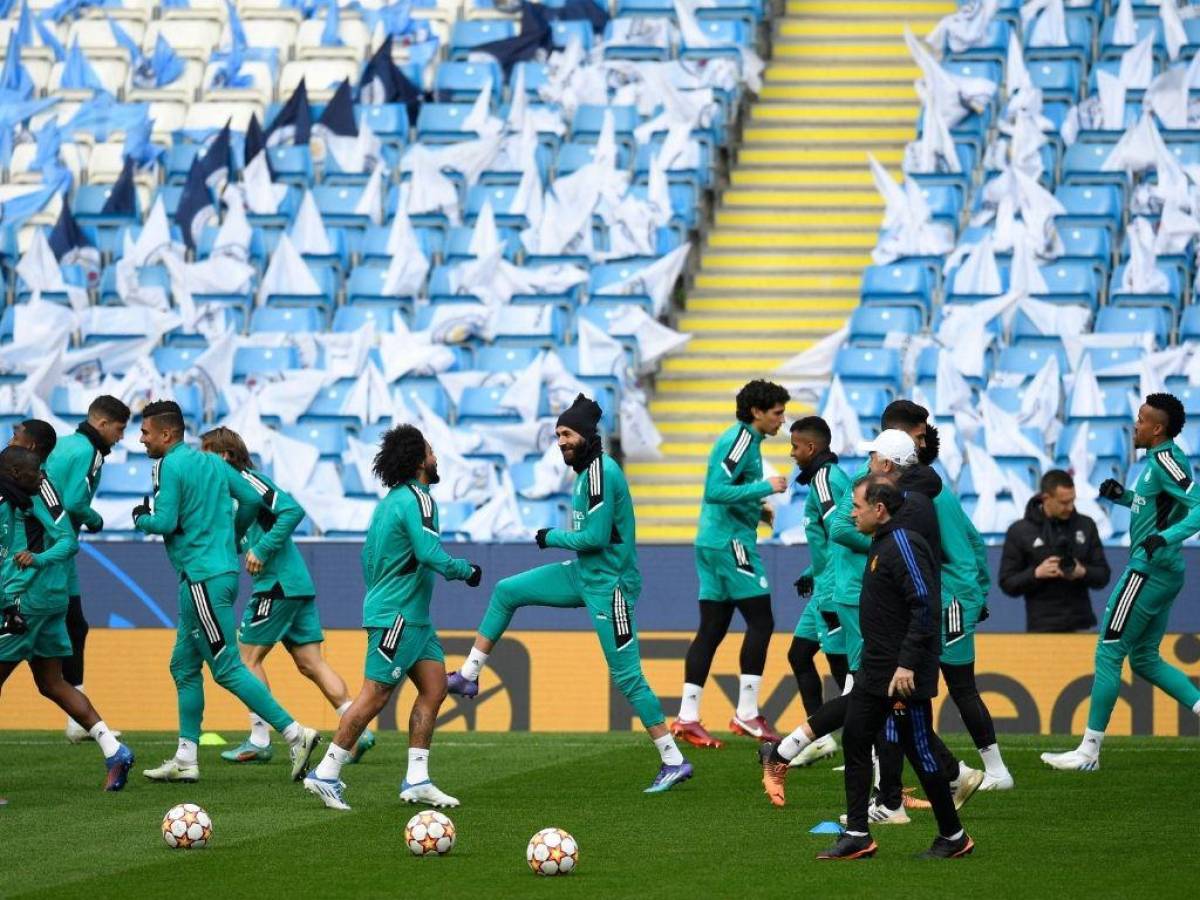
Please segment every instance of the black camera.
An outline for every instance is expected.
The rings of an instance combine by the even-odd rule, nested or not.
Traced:
[[[1058,543],[1056,550],[1056,554],[1059,558],[1059,569],[1064,575],[1068,573],[1073,572],[1077,565],[1077,561],[1073,554],[1073,550],[1071,545],[1068,541],[1064,540]]]

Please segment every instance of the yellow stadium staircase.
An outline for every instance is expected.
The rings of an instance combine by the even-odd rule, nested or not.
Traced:
[[[904,144],[913,139],[919,107],[912,84],[918,75],[901,37],[905,22],[921,37],[956,6],[951,0],[787,0],[786,13],[775,21],[773,55],[744,131],[744,141],[701,255],[701,264],[678,327],[694,336],[684,352],[665,361],[650,410],[663,438],[663,460],[627,464],[638,515],[639,540],[689,543],[694,537],[707,456],[714,438],[734,420],[734,393],[749,379],[769,376],[783,361],[841,326],[856,304],[861,273],[875,242],[882,208],[866,163],[868,149],[898,178]],[[764,458],[783,473],[789,466],[787,437],[783,435],[764,443]]]

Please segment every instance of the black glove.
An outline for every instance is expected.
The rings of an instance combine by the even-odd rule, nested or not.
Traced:
[[[1099,488],[1099,496],[1114,502],[1118,500],[1123,496],[1125,489],[1123,485],[1115,479],[1109,478],[1102,482]]]
[[[800,576],[794,583],[795,588],[798,596],[802,598],[811,596],[814,589],[814,580],[812,576],[806,574]]]
[[[97,533],[103,530],[104,524],[102,520],[97,524],[89,524],[85,526],[86,530],[90,533]]]
[[[135,528],[137,519],[141,516],[151,514],[151,508],[149,498],[148,496],[144,496],[143,501],[132,509],[132,515]]]
[[[28,625],[26,620],[17,607],[13,606],[4,610],[0,622],[0,632],[7,634],[16,635],[25,634],[28,630]]]
[[[535,538],[536,543],[540,549],[547,549],[546,536],[552,530],[548,528],[542,528],[537,531]]]
[[[466,585],[473,588],[477,587],[480,584],[482,575],[482,570],[480,566],[472,564],[470,574],[465,580]]]
[[[1140,543],[1139,547],[1146,553],[1147,559],[1151,559],[1156,551],[1168,545],[1167,542],[1160,534],[1152,534]]]
[[[986,603],[985,603],[981,610],[980,614],[978,618],[977,622],[983,622],[987,620],[990,616],[990,612],[989,608]]]

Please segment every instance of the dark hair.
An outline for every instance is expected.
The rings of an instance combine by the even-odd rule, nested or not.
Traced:
[[[1040,482],[1040,490],[1042,494],[1050,494],[1061,488],[1074,488],[1074,482],[1070,473],[1061,469],[1051,469],[1044,473]]]
[[[124,402],[110,395],[100,395],[93,400],[88,408],[88,418],[106,419],[127,424],[131,417],[131,410]]]
[[[1149,394],[1145,399],[1145,404],[1163,413],[1167,418],[1166,429],[1168,437],[1172,439],[1178,435],[1182,430],[1186,420],[1186,415],[1183,405],[1174,395],[1166,393]]]
[[[25,448],[16,446],[9,446],[0,451],[0,467],[6,468],[39,470],[41,463],[36,453]]]
[[[426,458],[426,441],[421,431],[414,426],[405,424],[397,426],[387,431],[383,436],[379,450],[374,460],[373,471],[386,487],[391,488],[410,480],[415,477],[418,470]]]
[[[249,452],[243,440],[237,432],[223,426],[219,426],[201,435],[201,446],[202,450],[220,455],[240,471],[250,470],[253,466]]]
[[[43,464],[57,445],[57,436],[53,427],[47,422],[37,419],[29,419],[22,422],[19,426],[34,444],[34,451],[39,457]]]
[[[926,423],[929,417],[929,411],[924,407],[910,400],[901,399],[890,402],[881,415],[881,430],[896,429],[906,431],[919,425]]]
[[[169,400],[152,401],[144,407],[141,414],[143,421],[158,419],[159,426],[178,431],[182,433],[185,428],[182,410],[177,402]]]
[[[752,409],[767,411],[780,404],[786,404],[790,399],[790,394],[784,387],[768,381],[756,379],[743,386],[736,396],[736,417],[745,424],[753,421]]]
[[[884,476],[874,475],[864,480],[866,502],[871,505],[882,503],[890,515],[894,515],[904,503],[903,494],[893,481]]]
[[[832,437],[830,428],[824,419],[819,416],[807,416],[793,422],[790,431],[794,433],[801,433],[813,435],[820,438],[826,447],[830,444]]]

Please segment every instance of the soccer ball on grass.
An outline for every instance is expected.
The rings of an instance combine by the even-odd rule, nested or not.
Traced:
[[[167,845],[174,849],[200,849],[206,847],[211,840],[213,827],[209,814],[201,807],[191,802],[173,806],[164,816],[161,827],[163,838]]]
[[[438,856],[448,854],[456,843],[456,829],[454,823],[443,813],[433,810],[427,810],[414,815],[405,826],[404,835],[405,843],[415,856]]]
[[[579,856],[579,848],[575,839],[567,831],[554,827],[549,827],[537,832],[531,839],[527,848],[527,862],[534,873],[545,876],[566,875],[575,870]]]

